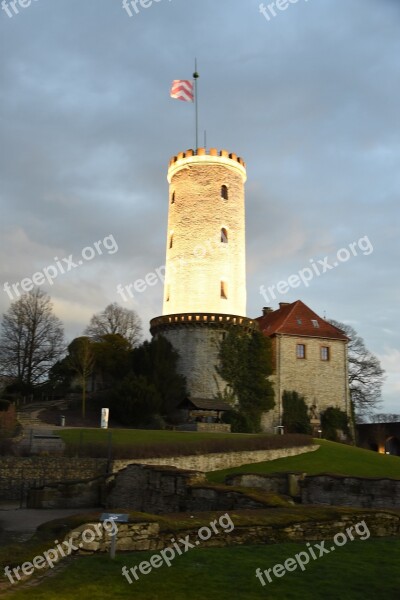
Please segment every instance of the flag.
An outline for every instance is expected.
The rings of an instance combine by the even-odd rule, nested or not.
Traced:
[[[181,100],[187,102],[193,102],[194,98],[194,86],[192,81],[188,80],[174,80],[171,87],[170,96],[175,99]]]

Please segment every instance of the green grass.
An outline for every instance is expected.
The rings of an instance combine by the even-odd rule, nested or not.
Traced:
[[[197,444],[199,440],[228,439],[233,435],[229,433],[186,432],[155,430],[127,429],[111,429],[107,430],[97,429],[68,429],[58,430],[57,433],[67,444],[78,444],[82,438],[85,443],[106,443],[111,433],[114,445],[131,445],[135,446],[150,445],[161,443],[174,443]],[[235,434],[234,438],[248,438],[252,434]]]
[[[223,482],[226,476],[233,473],[252,473],[265,474],[295,471],[305,472],[310,475],[314,474],[327,473],[350,476],[388,478],[400,479],[400,457],[385,455],[355,447],[324,440],[316,440],[321,446],[317,451],[295,456],[266,462],[249,464],[231,469],[211,472],[206,475],[211,482]]]
[[[163,456],[170,456],[233,451],[271,449],[286,447],[302,446],[313,443],[309,436],[294,434],[283,436],[260,434],[244,434],[197,432],[187,432],[152,430],[114,429],[110,430],[92,429],[67,429],[58,432],[67,445],[67,453],[87,456],[100,457],[107,456],[109,442],[111,438],[112,452],[113,458],[141,458]]]
[[[13,600],[27,600],[33,597],[37,600],[102,600],[135,598],[139,600],[217,600],[229,598],[237,600],[258,600],[265,598],[277,600],[363,600],[374,598],[397,599],[400,586],[400,539],[378,539],[376,540],[354,541],[319,559],[311,561],[304,572],[298,569],[268,583],[263,588],[255,576],[255,568],[268,569],[306,549],[305,544],[291,543],[263,546],[195,549],[175,559],[170,568],[162,566],[130,584],[121,574],[122,566],[133,567],[153,556],[150,552],[119,554],[114,562],[105,556],[81,558],[71,563],[65,570],[43,582],[40,586],[14,592],[4,596]]]

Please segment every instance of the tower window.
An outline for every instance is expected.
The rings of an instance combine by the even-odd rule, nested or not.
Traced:
[[[226,229],[227,228],[222,228],[221,231],[221,243],[228,243],[228,233]]]
[[[175,202],[175,191],[174,191],[171,196],[171,204],[174,204]]]
[[[170,298],[170,287],[168,284],[166,287],[166,302],[169,302]]]
[[[304,344],[297,344],[296,347],[296,357],[299,359],[305,359],[306,355],[306,348]]]
[[[324,347],[324,346],[320,348],[320,357],[322,361],[329,361],[330,359],[330,348],[328,347]]]
[[[174,237],[172,233],[170,236],[169,245],[170,250],[173,246],[173,239]]]
[[[228,189],[226,185],[222,185],[221,188],[221,198],[224,200],[228,200]]]
[[[227,283],[223,281],[221,281],[220,288],[220,294],[221,298],[226,299],[227,299]]]

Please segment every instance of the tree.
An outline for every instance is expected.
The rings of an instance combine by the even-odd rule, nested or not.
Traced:
[[[350,340],[348,346],[348,358],[349,384],[350,394],[353,412],[359,417],[371,414],[373,410],[381,404],[381,392],[385,376],[385,372],[381,367],[379,359],[366,348],[364,341],[351,326],[330,319],[331,324],[343,331]]]
[[[148,382],[146,377],[130,374],[114,389],[110,392],[108,397],[112,413],[121,423],[131,426],[145,426],[151,424],[152,420],[160,412],[161,404],[161,399],[154,385]]]
[[[282,405],[283,409],[282,422],[285,433],[294,433],[311,434],[312,432],[308,410],[304,397],[297,392],[284,390],[282,397]]]
[[[91,341],[88,337],[82,336],[84,337],[75,338],[68,347],[68,355],[65,362],[67,366],[78,375],[79,381],[82,387],[82,418],[85,418],[86,414],[86,390],[87,380],[93,371],[95,363],[95,358]]]
[[[84,335],[88,336],[96,341],[101,341],[102,336],[109,334],[118,334],[125,338],[130,343],[131,347],[135,347],[139,343],[142,336],[142,328],[140,320],[137,314],[134,310],[127,309],[120,306],[116,303],[111,303],[103,311],[97,314],[93,315],[89,324],[84,331]]]
[[[131,355],[132,351],[129,341],[120,334],[107,334],[102,336],[98,341],[92,343],[92,347],[95,358],[96,368],[95,367],[96,375],[101,374],[103,383],[103,387],[111,387],[117,381],[119,381],[127,375],[131,369]]]
[[[258,330],[249,333],[235,327],[231,327],[220,344],[219,353],[219,363],[216,368],[217,372],[227,383],[230,389],[227,395],[236,399],[237,404],[231,414],[227,416],[232,425],[233,430],[238,431],[256,432],[260,430],[261,414],[273,408],[275,403],[272,385],[268,378],[272,372],[272,353],[271,340]]]
[[[400,422],[400,416],[399,414],[391,413],[375,413],[370,415],[371,423],[387,423]]]
[[[164,336],[158,336],[150,341],[152,342],[145,341],[140,347],[133,349],[133,370],[137,376],[143,376],[147,379],[148,383],[154,386],[160,398],[160,408],[162,416],[167,416],[171,414],[180,402],[186,398],[186,381],[184,376],[177,373],[177,365],[179,356],[170,343]]]
[[[3,374],[16,379],[18,384],[28,389],[32,390],[34,386],[43,381],[51,368],[63,354],[65,349],[62,323],[53,313],[53,309],[50,297],[38,288],[20,297],[13,303],[3,317],[1,326],[0,349],[0,365]]]

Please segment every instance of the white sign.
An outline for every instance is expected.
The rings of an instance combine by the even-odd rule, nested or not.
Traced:
[[[109,409],[107,408],[102,408],[101,411],[101,428],[106,429],[108,428],[109,413]]]

